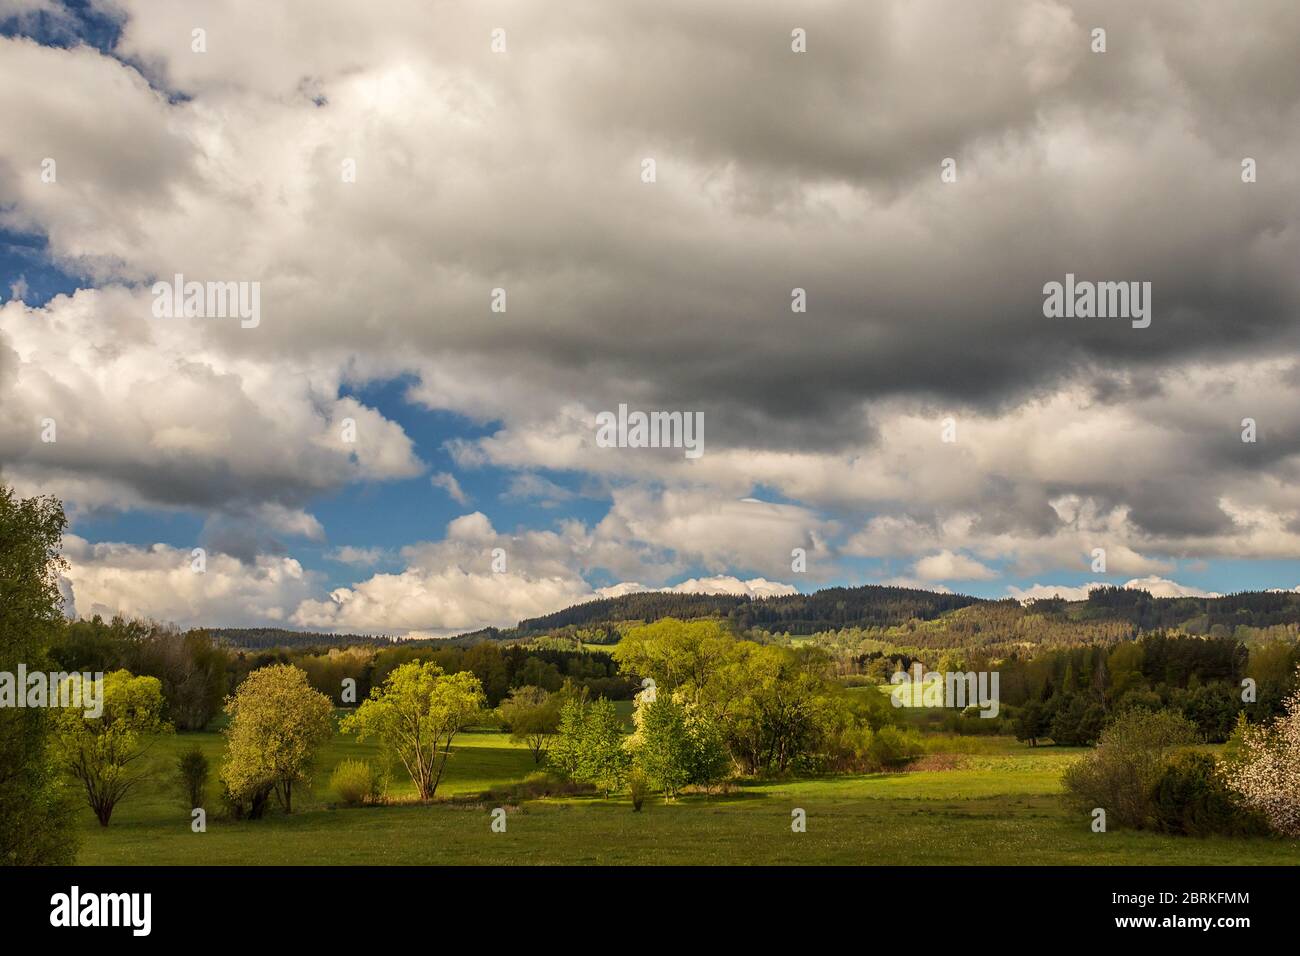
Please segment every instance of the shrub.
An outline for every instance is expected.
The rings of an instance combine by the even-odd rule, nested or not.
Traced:
[[[640,812],[645,798],[649,790],[649,784],[644,774],[637,770],[633,770],[628,777],[628,784],[634,812]]]
[[[924,753],[924,745],[920,735],[915,729],[886,726],[874,732],[866,748],[865,758],[869,767],[879,769],[902,766]]]
[[[1243,808],[1220,774],[1214,756],[1194,752],[1180,755],[1169,762],[1157,781],[1153,793],[1154,815],[1154,830],[1177,835],[1202,836],[1214,834],[1245,835],[1266,832],[1267,828],[1259,817]]]
[[[536,771],[529,774],[520,782],[495,787],[471,796],[454,797],[451,802],[500,805],[521,805],[524,801],[550,797],[570,796],[594,792],[592,784],[573,781],[545,771]]]
[[[368,761],[354,760],[343,760],[335,768],[331,777],[331,787],[347,806],[358,806],[368,803],[378,803],[382,797],[383,788],[380,776]]]
[[[1197,736],[1195,726],[1180,715],[1167,711],[1154,712],[1135,710],[1122,715],[1104,731],[1095,750],[1069,767],[1062,778],[1068,802],[1086,812],[1099,807],[1106,810],[1108,818],[1122,825],[1140,829],[1151,827],[1155,817],[1154,795],[1156,783],[1164,771],[1167,753],[1173,748],[1193,742]]]
[[[1282,835],[1293,837],[1300,836],[1300,689],[1285,700],[1285,714],[1264,726],[1254,727],[1243,725],[1234,737],[1235,759],[1229,766],[1226,774],[1228,785],[1242,800],[1244,804],[1262,815],[1273,830]]]
[[[187,801],[186,809],[205,808],[205,794],[210,770],[209,761],[197,744],[177,758],[177,774],[182,792]]]

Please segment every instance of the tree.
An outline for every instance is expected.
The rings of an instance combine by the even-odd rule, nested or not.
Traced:
[[[662,790],[666,800],[671,799],[685,786],[710,784],[721,778],[727,770],[729,759],[721,736],[709,718],[695,708],[687,708],[664,694],[648,701],[643,694],[638,700],[634,716],[636,730],[629,742],[635,764],[650,782]]]
[[[1179,704],[1184,715],[1196,725],[1203,738],[1210,742],[1224,742],[1232,732],[1242,705],[1239,696],[1227,685],[1216,683],[1201,686],[1178,695],[1173,698]]]
[[[490,641],[484,641],[470,647],[464,654],[463,667],[471,672],[478,679],[488,705],[495,706],[506,696],[509,688],[509,676],[507,667],[498,644]]]
[[[513,740],[527,744],[536,764],[540,764],[550,740],[559,730],[561,699],[559,694],[551,694],[537,686],[521,686],[513,690],[509,698],[501,703],[499,710],[502,719]]]
[[[353,714],[343,720],[343,732],[356,734],[359,740],[375,738],[403,764],[415,785],[421,801],[432,799],[443,774],[455,735],[481,718],[486,699],[478,678],[468,671],[447,675],[435,664],[412,660],[395,668]]]
[[[1031,747],[1037,746],[1038,739],[1048,735],[1049,725],[1046,713],[1041,703],[1035,700],[1029,700],[1020,710],[1016,718],[1016,739],[1023,741],[1028,741]]]
[[[48,663],[47,651],[63,627],[62,602],[59,587],[59,570],[65,566],[58,553],[66,521],[61,504],[54,498],[17,499],[10,489],[0,487],[0,671],[15,673],[21,662],[31,670]],[[51,732],[54,714],[42,708],[0,708],[0,865],[72,864],[77,849],[71,806],[53,757]]]
[[[566,701],[562,709],[559,731],[552,749],[551,762],[575,781],[592,783],[607,794],[621,786],[631,765],[631,755],[626,747],[622,721],[611,702],[604,698],[589,703],[583,696],[575,696]]]
[[[1154,793],[1156,785],[1164,770],[1167,754],[1173,748],[1194,742],[1197,736],[1194,725],[1181,716],[1168,711],[1133,710],[1121,714],[1102,734],[1097,747],[1085,757],[1068,767],[1062,779],[1069,802],[1086,812],[1098,807],[1105,808],[1109,818],[1121,824],[1140,829],[1150,827],[1155,817]]]
[[[1105,715],[1101,706],[1087,694],[1065,694],[1058,701],[1058,705],[1050,723],[1050,734],[1056,744],[1068,746],[1086,746],[1096,742],[1104,727]]]
[[[707,619],[687,621],[666,617],[651,624],[631,628],[612,653],[623,670],[654,680],[661,691],[670,693],[681,689],[691,701],[697,700],[712,675],[726,660],[735,640],[718,621]]]
[[[305,672],[291,664],[266,666],[250,672],[224,707],[231,720],[226,730],[227,756],[220,775],[236,805],[248,802],[254,808],[252,816],[258,816],[268,794],[274,791],[286,813],[292,812],[293,783],[307,780],[317,748],[334,734],[333,708],[329,698],[310,687]]]
[[[1285,713],[1265,726],[1246,726],[1241,730],[1237,759],[1226,769],[1225,781],[1247,807],[1262,814],[1274,832],[1291,837],[1300,836],[1300,688],[1285,699]]]
[[[791,648],[740,641],[701,695],[701,704],[722,730],[732,757],[748,772],[784,772],[799,763],[808,761],[822,746],[834,724],[837,709],[826,680],[827,658],[816,648]]]
[[[83,788],[87,801],[101,826],[107,827],[116,805],[131,792],[146,775],[142,760],[155,736],[169,732],[172,728],[161,718],[165,705],[160,682],[154,677],[135,676],[124,670],[118,670],[92,682],[99,685],[97,692],[85,686],[89,682],[82,674],[72,674],[64,680],[77,688],[69,692],[68,699],[85,701],[97,697],[103,702],[100,715],[92,718],[86,711],[72,707],[59,709],[55,718],[56,750],[60,764]]]

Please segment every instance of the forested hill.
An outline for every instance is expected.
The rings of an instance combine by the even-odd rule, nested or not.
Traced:
[[[642,592],[579,604],[546,616],[520,621],[515,631],[523,635],[570,627],[582,627],[618,621],[649,621],[668,616],[682,619],[713,616],[729,618],[741,629],[759,628],[801,635],[853,626],[884,627],[912,620],[929,620],[956,609],[983,602],[979,598],[898,587],[868,586],[852,588],[829,588],[812,593],[754,599],[742,596]]]
[[[1300,628],[1300,592],[1247,592],[1216,598],[1157,598],[1145,591],[1112,587],[1096,589],[1084,601],[1038,600],[1024,606],[1012,599],[992,600],[899,587],[828,588],[813,593],[754,599],[742,596],[642,592],[587,602],[544,616],[523,620],[515,627],[502,630],[490,628],[449,639],[417,642],[466,646],[485,640],[520,640],[562,631],[586,641],[609,642],[618,640],[620,625],[671,616],[681,619],[717,617],[731,622],[738,631],[760,630],[798,635],[854,629],[891,632],[874,636],[916,647],[966,647],[1008,644],[1055,644],[1126,639],[1153,630],[1179,630],[1192,634],[1234,634],[1238,628]],[[269,628],[215,628],[208,630],[220,643],[252,650],[410,643],[402,639],[371,635],[337,635]]]
[[[446,645],[446,640],[430,638],[416,640],[380,635],[336,634],[307,631],[298,631],[281,628],[233,628],[218,627],[204,629],[219,644],[249,650],[270,650],[278,648],[290,648],[294,649],[365,646],[386,647],[395,645],[410,646],[418,644]],[[495,639],[499,632],[493,627],[456,638],[457,642],[470,643],[478,639]]]

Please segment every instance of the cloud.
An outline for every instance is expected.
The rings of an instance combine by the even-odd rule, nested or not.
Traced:
[[[945,550],[918,560],[913,567],[913,574],[924,580],[940,581],[951,580],[988,580],[998,577],[998,572],[967,556]]]
[[[1006,593],[1023,603],[1033,600],[1058,597],[1068,601],[1086,600],[1091,591],[1108,585],[1100,582],[1091,582],[1085,585],[1075,586],[1043,585],[1036,583],[1028,588],[1009,586]],[[1218,593],[1180,584],[1171,580],[1152,575],[1147,577],[1130,579],[1120,587],[1144,590],[1159,598],[1191,597],[1214,598],[1222,596]]]
[[[148,297],[122,287],[57,297],[41,309],[11,300],[0,310],[0,386],[0,463],[11,482],[60,493],[78,507],[192,509],[267,522],[276,530],[318,538],[322,529],[302,508],[312,497],[356,481],[402,479],[417,474],[423,468],[402,428],[339,391],[345,360],[281,359],[272,366],[256,356],[233,354],[209,342],[204,328],[179,320],[151,321]],[[351,443],[343,436],[349,420],[357,438]],[[52,442],[44,435],[46,421],[53,422]]]
[[[580,1],[559,21],[540,8],[454,7],[433,21],[418,5],[381,3],[369,18],[342,0],[314,3],[310,30],[290,8],[239,0],[205,9],[208,53],[189,51],[193,14],[164,0],[114,0],[123,28],[113,56],[81,43],[48,48],[21,37],[0,37],[0,228],[44,238],[51,263],[97,286],[31,309],[17,296],[0,307],[0,473],[23,492],[59,493],[78,516],[107,510],[182,513],[202,519],[207,543],[251,564],[295,539],[323,540],[313,504],[351,485],[405,480],[428,471],[399,422],[349,396],[370,383],[405,381],[409,402],[482,423],[486,437],[450,442],[455,467],[507,471],[507,499],[563,508],[576,486],[608,497],[610,513],[591,527],[560,517],[552,531],[568,562],[558,584],[484,582],[473,610],[425,600],[415,623],[485,618],[495,597],[520,607],[567,595],[594,570],[653,585],[689,574],[780,579],[796,546],[808,550],[810,580],[843,580],[852,558],[984,581],[995,567],[1027,580],[1083,570],[1100,546],[1112,573],[1139,578],[1172,574],[1175,558],[1293,559],[1300,551],[1299,275],[1300,9],[1286,0],[1265,0],[1244,13],[1223,3],[1017,0],[976,12],[933,0],[822,4],[803,13],[810,52],[790,52],[788,13],[741,2]],[[1152,281],[1153,325],[1044,319],[1040,289],[1070,271],[1083,278]],[[619,405],[705,414],[705,457],[594,447],[594,415]],[[150,283],[180,273],[197,280],[260,282],[262,324],[151,317]],[[1088,53],[1088,29],[1101,21],[1112,33],[1105,56]],[[430,481],[468,507],[459,479],[440,471]],[[511,52],[494,57],[485,38],[504,21]],[[50,10],[39,0],[7,0],[5,14]],[[1243,154],[1259,161],[1259,182],[1240,181]],[[488,312],[496,287],[508,290],[508,312]],[[639,182],[644,157],[657,160],[657,182]],[[808,312],[791,312],[791,289],[807,291]],[[941,183],[938,163],[951,156],[959,178]],[[956,420],[957,441],[939,440],[943,418]],[[58,442],[40,441],[45,418],[57,423]],[[1258,441],[1242,442],[1243,419],[1257,422]],[[57,161],[57,182],[41,180],[44,159]]]
[[[793,586],[760,578],[743,581],[735,577],[723,575],[704,578],[691,578],[676,585],[657,588],[649,588],[634,582],[627,582],[598,589],[597,594],[604,598],[619,597],[630,593],[655,592],[688,594],[733,595],[755,598],[796,594],[800,592]]]
[[[531,473],[523,473],[511,476],[507,490],[503,493],[503,497],[509,500],[524,501],[538,501],[543,507],[554,508],[577,497],[575,493],[542,476]]]
[[[77,535],[64,536],[64,554],[70,566],[65,575],[70,600],[69,613],[81,617],[121,615],[150,618],[187,627],[220,625],[227,626],[253,626],[288,622],[289,615],[319,584],[318,577],[291,557],[259,556],[251,566],[225,554],[211,553],[205,555],[202,573],[197,572],[193,552],[160,544],[145,548],[119,543],[90,543]]]
[[[470,497],[464,492],[455,476],[450,473],[436,473],[431,478],[431,484],[435,487],[443,488],[452,500],[461,505],[469,505]]]
[[[592,597],[592,589],[572,566],[569,542],[553,532],[530,532],[514,535],[498,533],[484,514],[475,512],[450,521],[443,540],[412,545],[403,550],[404,569],[397,573],[378,573],[347,588],[337,588],[325,598],[303,600],[290,618],[296,626],[338,631],[368,630],[407,635],[447,636],[488,626],[509,627],[523,618],[539,616]],[[503,570],[494,570],[496,548],[504,561]]]
[[[358,547],[347,545],[331,549],[327,555],[330,560],[349,565],[368,566],[377,564],[385,558],[384,550],[377,548]]]

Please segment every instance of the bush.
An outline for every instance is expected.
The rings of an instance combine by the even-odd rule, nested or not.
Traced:
[[[1243,808],[1220,774],[1214,757],[1204,753],[1186,753],[1170,761],[1157,781],[1153,794],[1154,814],[1154,829],[1175,835],[1204,836],[1213,834],[1232,835],[1253,835],[1267,832],[1267,827],[1259,817]]]
[[[592,784],[573,781],[545,771],[535,771],[527,775],[522,781],[492,788],[475,794],[451,798],[453,803],[465,803],[519,806],[526,801],[551,797],[564,797],[594,792]]]
[[[335,768],[331,777],[331,786],[345,804],[349,806],[358,806],[368,803],[377,803],[382,799],[383,789],[381,777],[368,761],[354,760],[343,760]]]
[[[924,745],[920,734],[912,728],[905,729],[892,726],[885,726],[874,732],[866,748],[865,756],[868,768],[883,769],[904,765],[924,753]]]
[[[1284,836],[1300,837],[1300,688],[1284,702],[1285,714],[1262,726],[1253,727],[1243,723],[1233,737],[1232,745],[1235,755],[1227,766],[1225,774],[1228,785],[1246,805],[1266,819],[1271,829]]]
[[[182,793],[187,800],[187,809],[205,808],[205,795],[209,774],[209,762],[197,744],[177,758],[177,773]]]
[[[633,770],[628,777],[628,784],[634,812],[640,812],[645,798],[649,790],[649,784],[645,775],[637,770]]]
[[[1196,728],[1182,716],[1168,711],[1153,712],[1134,710],[1122,715],[1104,731],[1095,750],[1069,767],[1062,778],[1067,801],[1085,813],[1099,807],[1106,811],[1108,818],[1121,825],[1139,829],[1152,827],[1155,817],[1154,795],[1156,784],[1164,771],[1167,753],[1174,747],[1191,743],[1197,738]]]

